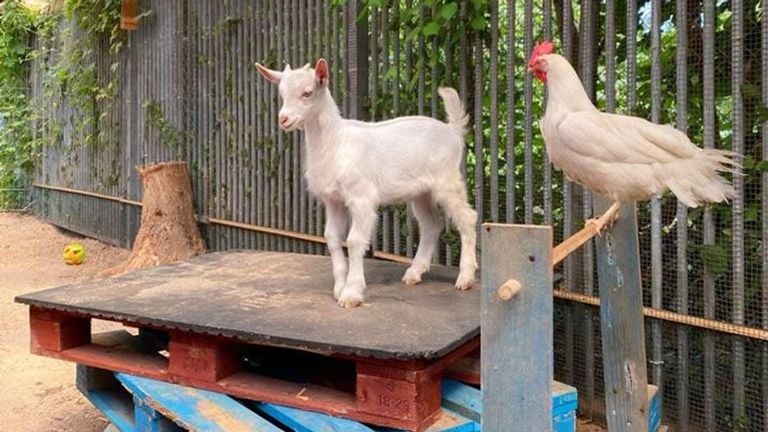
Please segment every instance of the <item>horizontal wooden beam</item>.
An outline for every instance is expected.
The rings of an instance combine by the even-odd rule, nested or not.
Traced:
[[[38,188],[63,192],[96,198],[142,207],[141,202],[130,200],[125,198],[112,196],[78,189],[37,183],[34,183],[33,186]]]
[[[679,324],[711,331],[745,337],[758,340],[768,341],[768,330],[751,327],[710,319],[682,314],[666,310],[648,307],[643,307],[643,315],[646,317]],[[553,293],[555,298],[562,300],[600,307],[600,299],[596,297],[568,291],[556,290]]]

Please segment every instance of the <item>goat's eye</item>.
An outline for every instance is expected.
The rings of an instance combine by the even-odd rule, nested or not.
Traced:
[[[313,92],[311,91],[306,91],[302,93],[302,98],[310,98],[313,94]]]

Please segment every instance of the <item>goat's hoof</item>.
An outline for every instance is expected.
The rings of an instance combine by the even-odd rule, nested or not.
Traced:
[[[421,276],[417,271],[412,271],[410,267],[406,272],[402,279],[403,283],[408,286],[413,286],[418,284],[422,281]]]
[[[339,297],[338,302],[339,306],[346,308],[354,308],[360,305],[363,301],[363,296],[358,294],[346,295],[348,294],[343,294]]]
[[[345,285],[341,284],[338,286],[334,286],[334,299],[338,301],[342,294],[344,286]]]
[[[460,274],[456,282],[455,287],[459,290],[467,290],[472,289],[475,283],[474,275],[466,276]]]

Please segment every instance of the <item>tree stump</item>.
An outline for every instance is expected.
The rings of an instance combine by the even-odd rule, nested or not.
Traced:
[[[186,259],[202,254],[207,250],[198,229],[192,199],[191,184],[186,162],[167,162],[143,167],[137,167],[143,186],[142,212],[140,225],[131,254],[126,261],[104,272],[103,276],[114,276],[133,270]]]

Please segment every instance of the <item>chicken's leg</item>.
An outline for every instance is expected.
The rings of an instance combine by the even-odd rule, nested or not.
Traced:
[[[586,220],[585,226],[594,225],[598,235],[602,236],[602,231],[607,228],[609,228],[618,220],[619,214],[619,210],[621,206],[621,202],[615,201],[603,215],[596,219],[592,218]]]

